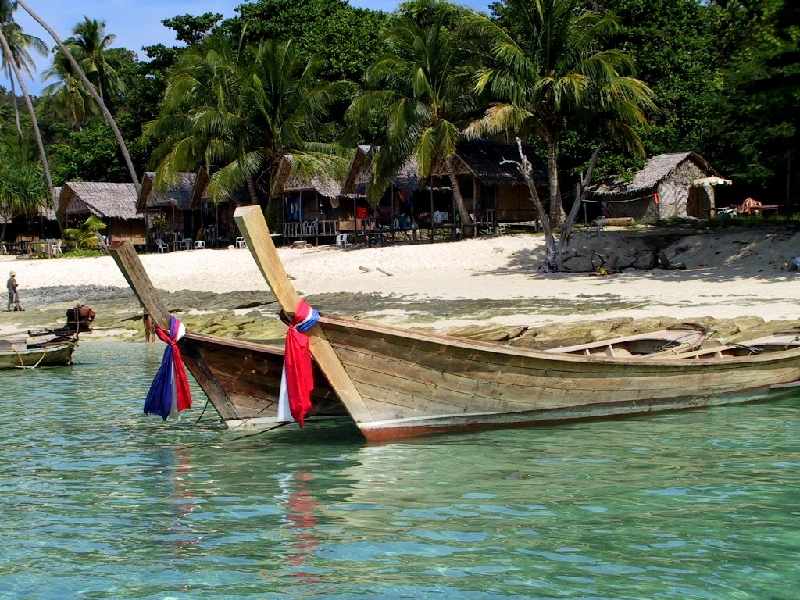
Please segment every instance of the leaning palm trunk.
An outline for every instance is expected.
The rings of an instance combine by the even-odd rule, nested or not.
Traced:
[[[545,272],[555,272],[564,270],[564,261],[568,247],[570,234],[580,206],[585,199],[602,144],[595,149],[586,172],[577,189],[575,201],[568,217],[561,227],[559,239],[555,239],[550,218],[545,210],[540,198],[533,179],[533,169],[532,165],[523,152],[521,140],[517,137],[517,142],[521,161],[503,160],[501,164],[510,163],[515,165],[528,186],[531,196],[542,224],[543,231],[545,235],[545,248],[546,254],[544,268]]]
[[[11,84],[11,91],[12,103],[14,112],[15,120],[15,124],[18,132],[21,137],[22,135],[22,131],[20,118],[16,94],[15,83],[15,79],[13,69],[11,66],[11,60],[10,58],[8,68],[8,77]]]
[[[31,9],[24,0],[17,0],[17,4],[21,7],[39,24],[44,28],[53,39],[68,59],[72,67],[79,76],[89,92],[103,113],[115,136],[127,165],[134,186],[138,195],[140,192],[140,184],[126,145],[114,119],[103,100],[98,93],[96,89],[88,79],[70,51],[63,43],[54,30]]]
[[[36,115],[21,72],[11,52],[9,45],[5,36],[0,28],[0,41],[5,55],[9,57],[8,63],[13,70],[15,78],[18,81],[30,115],[37,144],[44,170],[49,192],[52,199],[53,189],[53,184],[47,159]]]
[[[448,175],[450,179],[455,207],[459,212],[461,222],[464,236],[467,237],[471,236],[473,221],[472,217],[465,207],[457,177],[451,166],[448,170]]]

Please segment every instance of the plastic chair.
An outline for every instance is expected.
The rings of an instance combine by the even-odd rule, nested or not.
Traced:
[[[344,248],[349,246],[348,240],[349,234],[343,233],[345,234],[341,234],[337,235],[336,240],[336,246]]]
[[[202,240],[196,240],[194,243],[194,249],[205,249],[205,242]]]
[[[237,237],[235,242],[236,248],[246,248],[246,243],[243,237]]]
[[[167,244],[162,240],[160,239],[156,239],[156,243],[158,250],[159,253],[169,252],[169,248]]]
[[[62,248],[62,239],[58,239],[55,244],[51,246],[53,256],[58,255],[63,255]]]
[[[184,238],[181,243],[184,250],[188,250],[192,248],[193,246],[193,240],[190,238]]]

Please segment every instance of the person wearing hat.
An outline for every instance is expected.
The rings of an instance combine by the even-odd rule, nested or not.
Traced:
[[[8,295],[8,311],[12,311],[12,305],[14,310],[19,311],[25,310],[22,309],[18,292],[18,284],[16,278],[16,274],[14,271],[10,271],[7,283]]]

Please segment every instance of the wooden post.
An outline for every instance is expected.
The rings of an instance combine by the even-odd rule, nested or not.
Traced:
[[[265,220],[258,205],[238,207],[235,212],[234,217],[238,227],[246,241],[247,245],[267,283],[285,312],[294,314],[301,300],[289,279],[272,240]],[[358,423],[371,419],[371,414],[330,343],[321,327],[317,325],[309,331],[311,353],[325,375],[328,381],[353,418]]]

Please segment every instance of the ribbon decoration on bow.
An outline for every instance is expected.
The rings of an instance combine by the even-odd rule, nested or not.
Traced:
[[[165,421],[171,414],[177,416],[182,411],[191,407],[192,401],[187,375],[178,345],[178,341],[185,336],[185,327],[176,317],[170,316],[170,333],[166,332],[157,325],[153,325],[156,335],[167,344],[164,353],[161,365],[155,377],[148,393],[144,408],[144,414],[159,414]]]
[[[311,357],[308,336],[303,334],[319,322],[320,314],[302,299],[296,311],[289,322],[286,337],[284,363],[281,381],[277,421],[282,422],[296,421],[302,428],[305,417],[311,408],[311,401],[310,396],[314,386]]]

